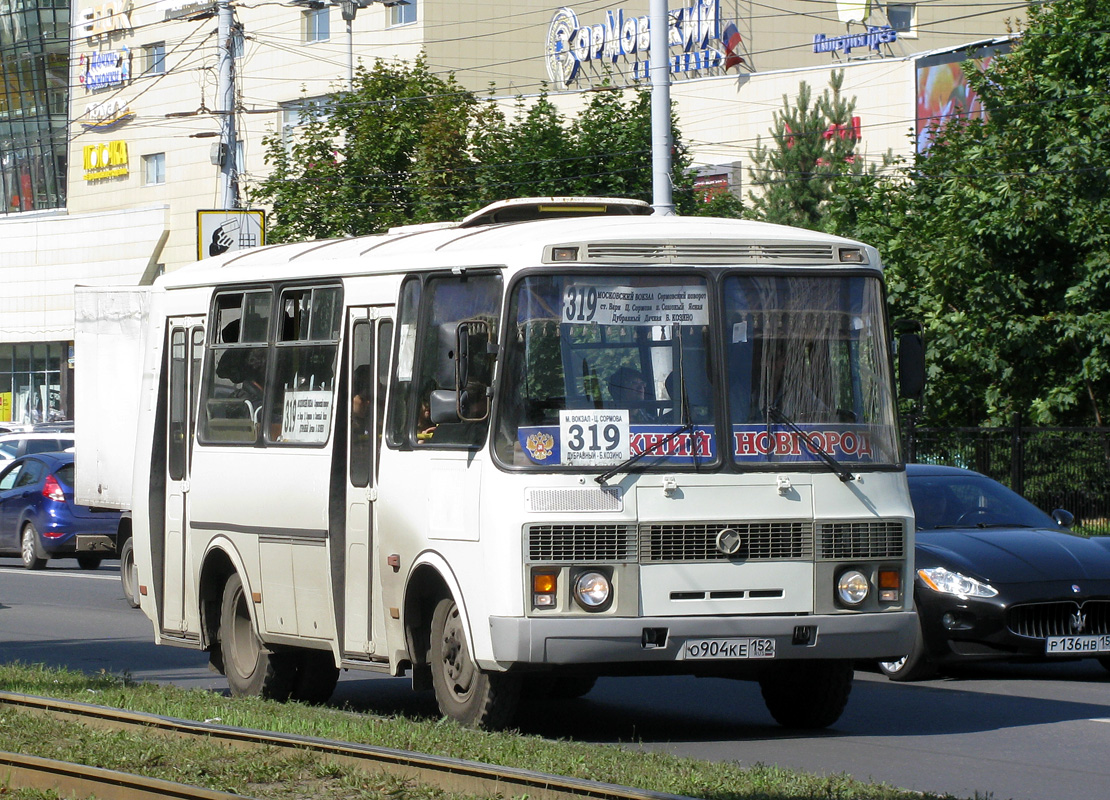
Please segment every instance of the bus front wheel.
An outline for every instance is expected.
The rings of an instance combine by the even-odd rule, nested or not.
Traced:
[[[240,575],[232,574],[225,585],[222,598],[220,620],[220,644],[223,668],[232,696],[256,696],[282,701],[289,699],[296,675],[296,662],[286,653],[275,653],[263,645],[254,630],[246,593]]]
[[[833,724],[839,719],[846,705],[851,689],[854,674],[852,662],[847,660],[813,660],[809,661],[784,661],[769,669],[759,680],[761,691],[766,707],[777,722],[784,727],[800,729],[821,729]]]
[[[471,656],[458,606],[452,598],[444,598],[437,603],[432,617],[431,628],[430,657],[433,686],[439,709],[445,715],[466,726],[490,730],[503,729],[511,723],[520,696],[521,686],[519,677],[506,674],[481,671]]]

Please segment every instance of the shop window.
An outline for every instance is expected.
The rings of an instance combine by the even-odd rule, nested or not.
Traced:
[[[143,168],[143,185],[148,186],[157,185],[161,185],[165,183],[165,153],[156,153],[142,156]]]
[[[408,2],[402,5],[395,5],[390,7],[390,26],[397,26],[410,24],[415,22],[417,18],[417,4],[418,0],[408,0]]]

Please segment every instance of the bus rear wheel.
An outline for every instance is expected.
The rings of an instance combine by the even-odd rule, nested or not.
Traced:
[[[437,603],[432,618],[431,627],[430,658],[433,686],[439,709],[445,715],[466,726],[495,731],[509,726],[515,713],[521,690],[520,677],[499,673],[482,671],[473,660],[467,642],[465,628],[457,605],[452,598],[444,598]]]
[[[288,700],[292,691],[297,670],[297,662],[290,654],[272,651],[263,645],[255,632],[242,580],[238,574],[232,574],[225,585],[222,597],[219,634],[223,669],[233,696],[256,696],[282,701]]]
[[[786,661],[776,665],[762,676],[759,681],[766,707],[777,722],[784,727],[799,729],[821,729],[833,724],[839,719],[846,705],[851,689],[854,673],[852,662],[847,660]]]

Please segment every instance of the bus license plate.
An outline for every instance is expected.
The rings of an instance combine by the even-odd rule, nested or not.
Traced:
[[[1045,651],[1047,655],[1058,655],[1110,653],[1110,635],[1065,636],[1047,637]]]
[[[775,657],[775,640],[770,638],[726,638],[720,639],[688,640],[683,647],[683,660],[734,659],[769,659]]]

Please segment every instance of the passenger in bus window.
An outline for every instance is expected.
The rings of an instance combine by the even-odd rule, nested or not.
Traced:
[[[372,426],[372,413],[371,369],[369,365],[360,365],[354,370],[351,412],[351,422],[352,432],[358,437],[369,437]]]
[[[625,366],[618,369],[610,378],[608,383],[610,394],[617,408],[630,408],[630,422],[643,424],[656,421],[654,416],[646,406],[649,400],[647,392],[647,382],[642,373],[630,367]]]
[[[430,399],[431,389],[424,393],[423,392],[416,424],[416,438],[418,443],[426,442],[432,438],[437,426],[431,419],[430,404]]]

